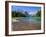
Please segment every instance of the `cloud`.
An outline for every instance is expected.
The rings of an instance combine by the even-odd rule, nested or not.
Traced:
[[[29,12],[29,15],[34,15],[38,12],[36,11],[34,12]]]

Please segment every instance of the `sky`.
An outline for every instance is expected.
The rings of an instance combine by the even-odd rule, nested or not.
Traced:
[[[30,14],[36,14],[38,10],[39,11],[41,8],[42,7],[38,7],[34,6],[36,7],[32,6],[20,6],[12,5],[12,11],[20,11],[24,12],[27,11],[29,15]]]

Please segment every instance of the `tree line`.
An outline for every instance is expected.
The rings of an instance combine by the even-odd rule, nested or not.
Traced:
[[[12,11],[12,17],[25,17],[29,16],[28,12],[26,10],[23,14],[23,12],[16,11]],[[41,17],[41,10],[37,12],[36,15],[37,17]]]

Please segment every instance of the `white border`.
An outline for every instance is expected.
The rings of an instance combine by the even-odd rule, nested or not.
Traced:
[[[40,33],[44,32],[44,27],[43,29],[44,25],[44,19],[43,21],[44,17],[44,6],[40,4],[27,4],[23,3],[25,4],[21,3],[9,3],[9,35],[16,34],[21,34],[32,33]],[[12,29],[10,28],[12,28],[11,24],[12,26],[11,21],[11,7],[12,5],[23,6],[30,6],[41,7],[41,30],[33,30],[21,31],[11,31]]]

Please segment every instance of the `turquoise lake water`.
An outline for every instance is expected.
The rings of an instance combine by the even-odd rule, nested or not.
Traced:
[[[41,23],[41,18],[39,17],[24,17],[17,20],[25,22],[30,22]]]

